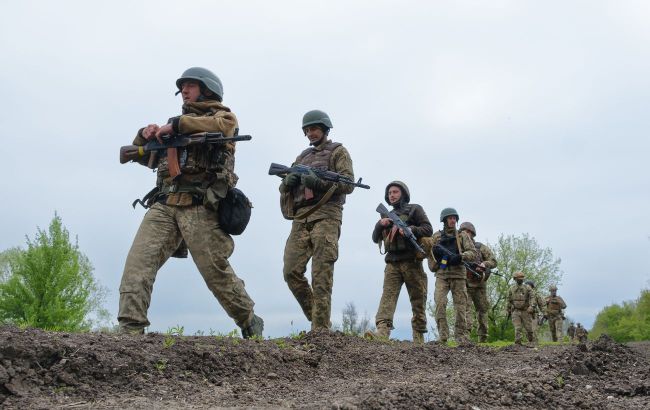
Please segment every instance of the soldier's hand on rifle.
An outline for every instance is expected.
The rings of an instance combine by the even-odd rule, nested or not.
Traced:
[[[286,176],[283,180],[284,185],[288,187],[292,187],[296,186],[300,183],[301,177],[299,174],[295,173],[291,173]]]
[[[160,127],[156,124],[149,124],[144,128],[142,132],[142,136],[147,140],[151,140],[153,138]],[[159,142],[161,142],[160,140],[159,138]]]
[[[455,255],[451,255],[449,258],[448,264],[451,266],[456,266],[461,264],[462,260],[462,256],[457,254],[453,254]]]
[[[436,245],[433,249],[433,253],[436,259],[439,260],[445,255],[445,253],[443,249],[438,245]]]
[[[314,190],[320,190],[322,186],[321,180],[318,177],[314,172],[310,170],[308,174],[304,175],[302,175],[302,182],[306,187],[311,189]]]
[[[164,125],[157,130],[155,135],[158,140],[158,141],[162,143],[162,141],[161,137],[165,135],[168,135],[173,133],[173,128],[171,123]]]
[[[387,227],[393,222],[389,219],[391,218],[382,218],[379,220],[379,224],[384,227]]]

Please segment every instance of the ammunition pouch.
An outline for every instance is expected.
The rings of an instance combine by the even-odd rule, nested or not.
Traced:
[[[418,238],[418,243],[422,248],[426,252],[423,254],[416,250],[416,259],[420,261],[424,260],[425,258],[431,260],[433,259],[433,255],[432,251],[433,247],[433,238],[429,236],[425,237]]]

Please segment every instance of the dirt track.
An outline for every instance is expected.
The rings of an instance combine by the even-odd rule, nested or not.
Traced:
[[[409,342],[374,342],[337,333],[309,333],[302,338],[255,341],[210,336],[168,337],[164,335],[126,336],[110,334],[67,334],[0,327],[0,408],[152,408],[284,407],[345,409],[362,408],[608,408],[633,409],[650,408],[650,343],[638,343],[627,347],[604,338],[586,345],[551,346],[539,349],[512,346],[500,349],[484,347],[452,348],[429,344],[419,347]]]

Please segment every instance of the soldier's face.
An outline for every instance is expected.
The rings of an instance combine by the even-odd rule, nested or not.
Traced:
[[[322,141],[325,135],[323,131],[320,126],[314,125],[303,127],[303,131],[310,142],[310,145],[315,145],[313,146],[319,145]]]
[[[191,102],[196,102],[201,94],[201,91],[199,83],[194,81],[186,81],[181,84],[181,93],[184,103]]]
[[[453,228],[456,226],[458,218],[454,215],[453,215],[446,217],[446,225],[449,227]]]
[[[388,190],[388,198],[391,205],[399,202],[401,198],[402,193],[400,188],[396,186],[390,186]]]

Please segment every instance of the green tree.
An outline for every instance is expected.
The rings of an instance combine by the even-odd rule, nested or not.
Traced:
[[[644,289],[637,300],[631,301],[625,301],[621,305],[615,304],[607,306],[598,313],[593,327],[590,333],[591,338],[596,338],[603,334],[607,334],[615,340],[619,342],[650,340],[650,289]]]
[[[490,301],[490,307],[488,312],[489,330],[488,341],[501,340],[514,340],[514,329],[510,321],[506,317],[508,291],[513,282],[512,277],[515,272],[520,271],[524,272],[527,280],[535,281],[536,291],[544,297],[544,291],[552,284],[559,284],[563,273],[560,269],[561,259],[554,257],[552,250],[539,245],[536,239],[525,233],[520,236],[510,235],[500,235],[495,245],[488,244],[493,251],[497,260],[499,272],[504,277],[492,276],[487,283],[488,300]]]
[[[60,217],[55,213],[47,232],[39,229],[34,240],[27,237],[27,250],[14,248],[2,253],[4,259],[0,259],[5,278],[0,284],[0,322],[55,330],[78,331],[89,330],[93,324],[93,315],[97,321],[105,320],[108,314],[102,305],[106,292],[95,280],[92,274],[93,268],[87,257],[80,251],[76,242],[72,244]]]

